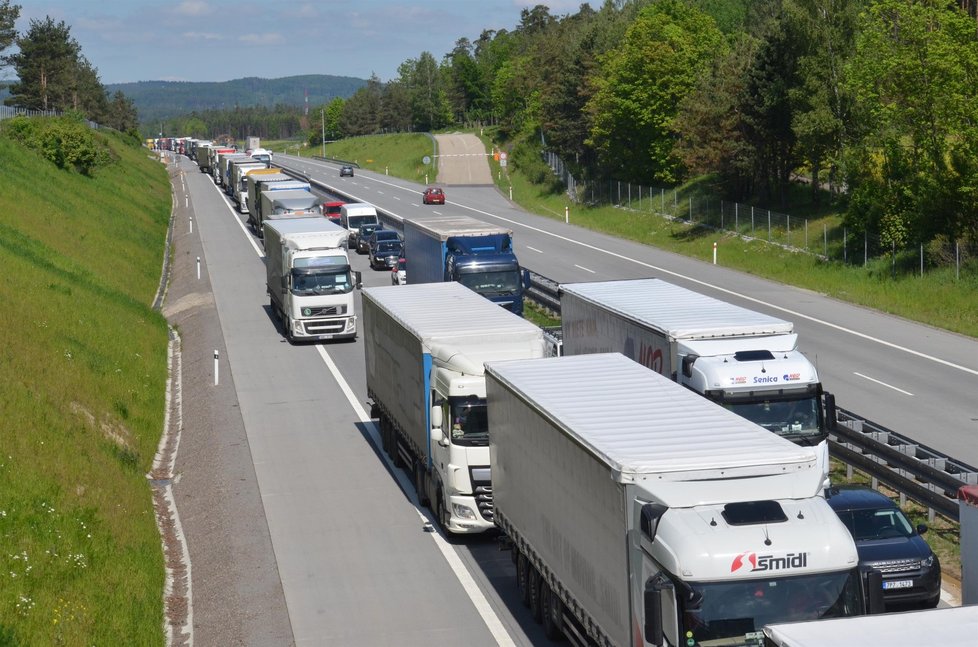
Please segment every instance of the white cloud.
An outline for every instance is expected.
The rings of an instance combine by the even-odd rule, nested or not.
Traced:
[[[213,13],[213,9],[208,4],[202,0],[184,0],[173,10],[178,14],[190,16],[201,16]]]
[[[252,33],[239,36],[238,40],[244,43],[261,46],[277,45],[285,42],[285,38],[281,33],[275,32],[271,32],[267,33],[259,34]]]
[[[185,32],[181,35],[186,39],[195,40],[224,40],[225,36],[221,34],[210,32]]]

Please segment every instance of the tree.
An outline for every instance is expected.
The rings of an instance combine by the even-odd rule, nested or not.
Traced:
[[[80,46],[70,34],[70,27],[62,21],[55,23],[52,18],[47,17],[43,20],[31,19],[27,33],[15,39],[20,51],[7,58],[19,80],[10,86],[11,96],[5,100],[5,104],[40,110],[57,109],[62,110],[71,108],[74,82],[73,76],[79,69]]]
[[[382,91],[382,85],[377,75],[373,74],[366,85],[357,90],[344,104],[339,121],[339,126],[344,136],[354,136],[370,134],[376,134],[381,132],[380,117],[380,111]]]
[[[20,17],[21,5],[11,5],[9,0],[0,0],[0,54],[5,51],[16,41],[17,33],[15,25],[16,21]],[[4,56],[0,56],[0,66],[8,65],[8,57]]]
[[[975,188],[978,184],[978,100],[973,89],[978,86],[978,49],[973,22],[966,12],[938,0],[922,0],[911,3],[900,0],[878,0],[863,14],[854,54],[847,71],[847,87],[854,97],[857,116],[864,129],[858,148],[850,154],[852,203],[847,217],[850,223],[880,232],[880,241],[884,248],[901,247],[912,241],[927,241],[939,235],[954,240],[965,232],[976,231]]]
[[[137,129],[138,125],[138,114],[135,106],[132,100],[127,97],[122,91],[116,91],[112,98],[108,108],[108,117],[105,124],[121,132],[128,132]]]
[[[601,57],[600,72],[593,77],[595,92],[587,107],[593,121],[589,142],[596,150],[606,175],[624,180],[647,182],[652,179],[664,182],[676,182],[683,174],[681,161],[674,149],[675,136],[674,123],[681,101],[693,88],[712,60],[726,49],[725,42],[713,19],[680,0],[661,0],[642,9],[628,30],[621,45]]]

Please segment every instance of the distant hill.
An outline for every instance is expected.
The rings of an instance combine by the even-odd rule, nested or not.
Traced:
[[[130,83],[106,84],[106,89],[110,95],[120,90],[133,100],[139,112],[139,118],[142,123],[150,123],[198,111],[260,105],[271,107],[277,104],[302,106],[307,92],[310,107],[319,105],[337,97],[347,98],[368,82],[364,79],[327,75],[301,75],[274,79],[251,77],[221,82],[193,82],[143,81]]]

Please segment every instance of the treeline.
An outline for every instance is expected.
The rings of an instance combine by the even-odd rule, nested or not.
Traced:
[[[289,139],[304,135],[307,129],[304,123],[304,109],[293,105],[280,104],[273,107],[257,106],[241,107],[237,106],[229,110],[206,110],[168,119],[164,122],[165,134],[203,138],[216,138],[226,135],[235,140],[242,140],[249,136],[257,136],[263,139]]]
[[[62,21],[56,22],[49,16],[42,20],[32,19],[26,32],[19,35],[15,28],[15,21],[19,18],[21,7],[6,0],[0,0],[0,52],[4,52],[14,45],[19,49],[16,53],[0,56],[0,64],[11,67],[17,78],[8,88],[10,95],[4,99],[5,105],[37,110],[73,111],[92,121],[138,137],[138,116],[133,102],[121,91],[110,96],[101,82],[97,68],[82,54],[80,45],[71,35],[69,26]]]
[[[497,124],[511,138],[546,142],[584,182],[612,179],[643,184],[676,185],[694,177],[711,176],[725,197],[783,206],[789,184],[798,174],[809,179],[813,203],[829,188],[846,207],[846,227],[856,236],[868,230],[876,247],[886,250],[921,243],[948,250],[956,241],[978,246],[978,44],[974,0],[608,0],[597,10],[584,3],[575,14],[554,17],[544,5],[524,10],[514,30],[484,31],[474,43],[462,37],[440,62],[428,51],[401,64],[397,78],[382,84],[376,77],[346,100],[336,99],[322,107],[327,139],[389,131],[434,130],[465,123]],[[310,119],[309,142],[319,144],[322,126]]]

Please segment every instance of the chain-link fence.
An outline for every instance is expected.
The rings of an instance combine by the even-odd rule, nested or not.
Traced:
[[[974,250],[954,240],[943,244],[918,242],[898,247],[894,244],[887,244],[879,235],[867,230],[855,231],[824,218],[805,218],[750,205],[683,191],[677,188],[649,186],[615,180],[583,182],[574,177],[564,162],[555,153],[543,151],[544,160],[565,186],[569,198],[576,203],[592,206],[610,205],[635,212],[665,217],[709,230],[730,232],[751,240],[760,240],[796,251],[813,254],[823,259],[865,265],[878,259],[888,258],[893,273],[924,273],[928,268],[954,266],[957,275]]]
[[[16,116],[39,117],[54,117],[61,116],[62,112],[55,110],[39,110],[9,106],[0,106],[0,120],[4,120]],[[99,124],[93,121],[85,119],[90,128],[97,129],[102,128]]]

